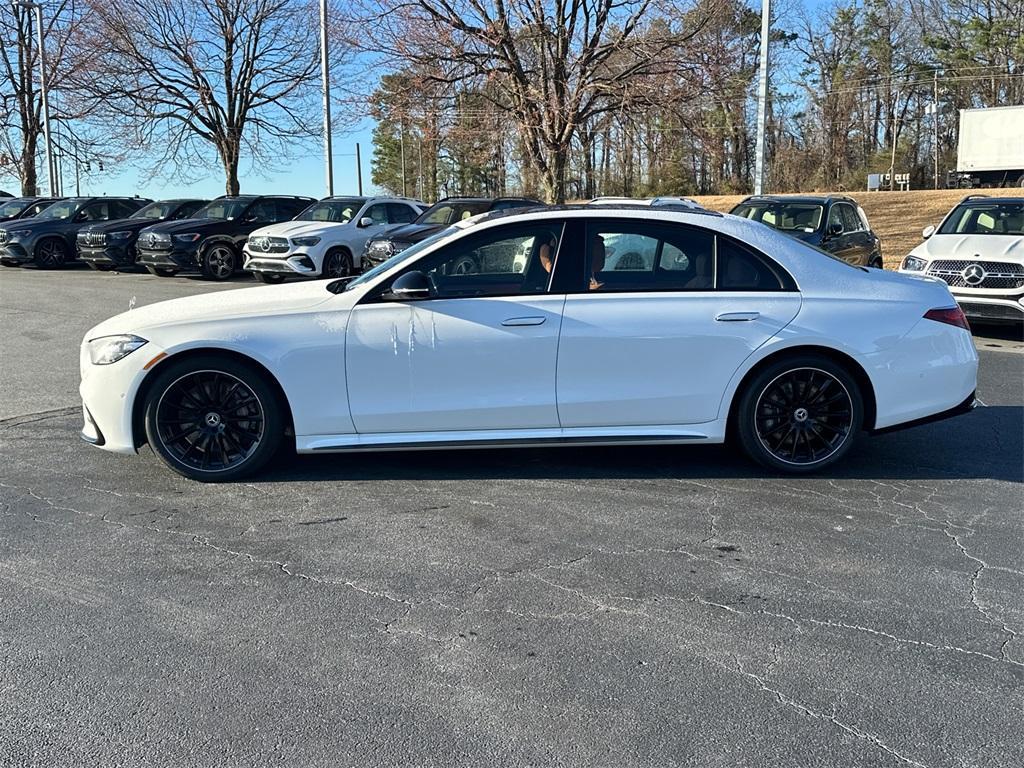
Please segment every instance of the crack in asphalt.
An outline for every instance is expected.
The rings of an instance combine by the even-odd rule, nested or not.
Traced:
[[[756,682],[760,690],[773,695],[778,703],[782,704],[817,720],[831,723],[846,733],[869,743],[902,763],[922,768],[928,768],[926,765],[903,754],[884,742],[878,737],[839,719],[834,712],[830,714],[818,712],[799,702],[787,696],[780,690],[770,687],[761,676],[744,669],[741,661],[738,656],[734,658],[737,672],[742,676]]]

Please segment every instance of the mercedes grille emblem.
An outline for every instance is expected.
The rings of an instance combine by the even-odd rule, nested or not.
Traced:
[[[962,276],[967,285],[976,286],[983,282],[986,276],[986,272],[980,265],[975,263],[970,265],[963,270]]]

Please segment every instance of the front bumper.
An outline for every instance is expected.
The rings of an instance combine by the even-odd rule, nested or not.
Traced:
[[[988,322],[1024,323],[1024,295],[1003,298],[999,297],[959,294],[954,291],[953,295],[968,318],[975,321]]]
[[[22,264],[27,263],[33,260],[33,249],[30,243],[14,240],[6,243],[0,246],[0,261],[12,264]]]
[[[301,252],[274,254],[252,253],[247,248],[242,250],[245,258],[243,266],[244,271],[280,274],[292,276],[315,277],[320,274],[321,268],[318,264],[309,254]]]
[[[92,246],[78,245],[77,249],[79,258],[84,261],[94,263],[118,266],[126,266],[135,263],[135,253],[133,248],[127,245],[122,245],[109,243],[104,246]]]
[[[179,270],[193,270],[199,268],[198,253],[198,247],[184,247],[178,246],[167,249],[158,249],[138,248],[138,256],[137,263],[144,266],[158,267]]]
[[[83,405],[83,428],[81,434],[82,439],[105,450],[122,454],[136,454],[136,443],[133,431],[133,410],[135,398],[147,374],[152,372],[145,369],[146,364],[164,354],[162,348],[150,342],[111,365],[93,365],[90,361],[87,347],[83,344],[80,350],[80,368],[81,380],[79,391]]]

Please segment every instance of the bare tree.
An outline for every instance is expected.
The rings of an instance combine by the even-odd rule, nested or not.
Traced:
[[[38,193],[37,159],[43,126],[41,97],[37,82],[39,67],[39,53],[34,10],[4,1],[0,6],[0,97],[3,121],[0,133],[0,172],[7,171],[20,178],[22,195],[33,196]],[[60,0],[47,4],[44,10],[44,34],[46,47],[47,79],[51,93],[50,122],[82,116],[67,109],[69,102],[64,100],[60,109],[54,96],[66,85],[76,43],[80,19],[71,0]]]
[[[317,118],[318,29],[316,4],[307,0],[158,0],[112,4],[103,0],[89,0],[91,62],[77,82],[80,90],[105,107],[107,119],[115,134],[127,136],[133,144],[163,153],[158,165],[173,164],[178,174],[206,166],[212,149],[223,166],[228,194],[239,194],[238,166],[243,152],[254,160],[274,158],[299,139],[320,133]]]
[[[534,165],[550,201],[565,201],[568,160],[578,133],[600,115],[620,107],[625,84],[637,76],[671,69],[687,35],[666,26],[653,30],[645,26],[661,0],[409,0],[376,17],[367,28],[378,51],[430,72],[438,82],[456,83],[488,97],[492,105],[514,121],[527,159]],[[664,12],[676,12],[666,2]]]

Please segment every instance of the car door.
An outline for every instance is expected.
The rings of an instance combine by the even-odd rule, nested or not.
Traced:
[[[566,297],[557,365],[557,401],[562,427],[631,426],[694,424],[718,419],[724,390],[746,358],[794,318],[801,302],[791,277],[768,258],[712,231],[672,224],[619,219],[587,223],[587,259],[580,289]],[[632,250],[614,255],[614,269],[606,269],[607,243],[620,243]]]
[[[355,225],[352,232],[348,234],[352,254],[362,254],[368,240],[384,232],[389,226],[388,203],[375,203],[366,206],[358,214],[354,221]],[[364,220],[371,219],[370,223],[364,226]]]
[[[851,262],[860,265],[868,266],[873,250],[873,245],[869,233],[863,223],[856,209],[850,204],[842,203],[837,205],[840,207],[844,225],[845,236],[848,240],[848,251]]]
[[[390,302],[383,297],[386,286],[364,298],[351,312],[346,339],[346,369],[351,415],[358,433],[445,432],[558,428],[555,400],[555,372],[562,307],[566,296],[548,292],[549,275],[543,257],[556,252],[561,240],[562,222],[550,220],[527,224],[509,224],[469,234],[406,268],[425,273],[435,286],[429,299]],[[476,272],[460,272],[455,267],[470,257],[480,266]],[[530,256],[523,261],[515,257],[525,250]]]
[[[828,251],[838,258],[849,261],[857,259],[856,249],[850,237],[846,231],[846,223],[843,213],[843,204],[835,203],[830,206],[826,224],[825,234],[822,243],[822,248]]]

